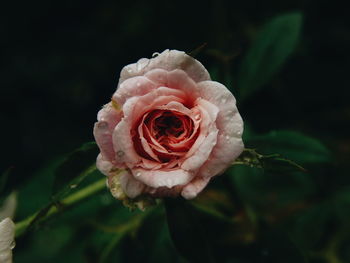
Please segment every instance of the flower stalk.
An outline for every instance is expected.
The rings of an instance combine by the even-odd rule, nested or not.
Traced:
[[[72,205],[98,192],[106,187],[105,178],[102,178],[94,183],[90,185],[89,185],[82,189],[68,196],[60,201],[61,204],[67,207]],[[41,211],[38,211],[23,220],[16,223],[15,228],[15,234],[16,238],[22,235],[30,225],[40,212]],[[52,206],[46,214],[41,220],[44,220],[57,213],[61,210],[55,206]]]

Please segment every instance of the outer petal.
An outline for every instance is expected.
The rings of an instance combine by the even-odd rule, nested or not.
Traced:
[[[127,99],[132,97],[144,95],[157,88],[157,85],[153,82],[147,78],[142,76],[136,76],[138,77],[131,78],[126,80],[122,83],[119,84],[117,90],[113,95],[112,99],[116,102],[121,105],[123,105]]]
[[[112,134],[115,127],[121,120],[122,113],[114,108],[111,103],[108,103],[99,111],[98,116],[98,120],[95,124],[93,133],[96,141],[99,147],[104,159],[111,161],[115,159],[115,154],[112,143]]]
[[[105,175],[108,176],[113,167],[113,163],[107,160],[104,160],[102,154],[100,153],[97,158],[96,163],[96,165],[99,171]]]
[[[201,91],[201,97],[211,102],[219,108],[219,112],[217,117],[216,124],[219,131],[217,143],[208,160],[201,168],[199,172],[199,176],[210,177],[222,173],[242,152],[244,147],[243,142],[241,137],[243,132],[243,121],[236,107],[234,96],[229,92],[225,86],[217,82],[210,81],[206,81],[198,84]]]
[[[143,193],[144,189],[145,189],[145,185],[139,181],[134,178],[129,172],[124,172],[120,177],[120,183],[123,190],[126,195],[130,198],[134,198],[138,196]]]
[[[171,188],[180,185],[184,185],[191,181],[194,174],[190,172],[181,169],[167,170],[148,170],[140,168],[132,169],[132,173],[135,178],[148,186],[156,188],[163,187]]]
[[[196,197],[204,188],[208,183],[210,181],[210,177],[202,178],[204,177],[196,177],[195,179],[185,186],[182,190],[181,194],[184,198],[188,199],[192,199]]]
[[[171,71],[175,69],[180,69],[184,71],[196,82],[210,80],[210,77],[207,71],[201,63],[184,52],[176,50],[166,50],[162,52],[162,53],[155,57],[150,59],[140,59],[137,63],[128,65],[123,68],[121,72],[121,76],[119,82],[120,84],[127,79],[137,76],[142,76],[147,72],[153,69],[163,69],[167,71]]]
[[[135,150],[132,139],[131,130],[131,125],[130,121],[132,121],[125,118],[116,126],[116,127],[113,133],[113,144],[116,154],[117,152],[117,156],[116,160],[121,163],[125,163],[127,166],[131,168],[137,164],[141,161],[141,157],[139,156]]]

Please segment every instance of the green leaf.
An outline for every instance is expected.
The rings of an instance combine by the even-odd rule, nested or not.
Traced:
[[[294,13],[282,15],[274,18],[263,27],[252,46],[243,60],[238,77],[238,88],[241,96],[240,100],[243,101],[268,82],[273,75],[278,72],[278,71],[287,58],[294,50],[298,41],[302,24],[302,14],[298,12]]]
[[[307,174],[299,172],[290,172],[286,174],[282,172],[277,173],[254,167],[250,167],[242,165],[233,165],[227,172],[231,181],[235,188],[240,198],[246,203],[266,214],[272,213],[273,211],[282,209],[287,205],[297,201],[303,200],[307,196],[315,191],[314,185],[310,178]]]
[[[282,130],[278,131],[273,131],[267,134],[253,137],[247,144],[254,146],[257,150],[263,154],[273,154],[278,153],[282,156],[286,158],[294,161],[299,164],[314,163],[325,162],[330,161],[331,155],[328,149],[318,140],[298,132]]]
[[[348,225],[350,220],[350,208],[349,210],[350,204],[350,187],[348,186],[343,189],[339,190],[335,195],[333,201],[334,201],[334,205],[335,211],[337,215],[340,220],[344,225]]]
[[[142,255],[142,262],[147,262],[158,263],[167,262],[172,263],[186,262],[179,254],[173,244],[168,227],[166,219],[166,214],[164,206],[158,206],[153,213],[144,220],[141,227],[137,232],[137,239],[142,249],[140,254]]]
[[[214,262],[213,253],[209,240],[206,235],[205,230],[200,222],[200,218],[196,212],[188,203],[188,202],[181,199],[166,199],[165,203],[167,219],[169,230],[174,244],[180,254],[191,262]]]
[[[324,202],[310,207],[302,213],[297,216],[294,223],[294,226],[289,227],[289,229],[291,236],[295,242],[300,248],[308,250],[314,248],[319,247],[319,243],[322,239],[327,234],[326,229],[327,231],[328,224],[333,214],[332,212],[332,208],[328,203]]]
[[[275,227],[262,224],[261,231],[259,241],[257,247],[256,255],[259,255],[257,252],[261,252],[260,253],[260,257],[256,258],[253,262],[271,263],[279,262],[288,263],[303,263],[307,262],[305,256],[299,248],[292,241],[285,232]]]

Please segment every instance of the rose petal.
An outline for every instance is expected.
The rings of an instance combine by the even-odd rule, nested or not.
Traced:
[[[112,105],[112,103],[108,103],[99,111],[98,116],[98,122],[95,123],[93,133],[96,141],[104,158],[105,159],[110,161],[114,160],[115,156],[115,152],[111,143],[112,139],[112,134],[115,126],[121,119],[121,112],[118,112]]]
[[[222,173],[241,153],[244,147],[243,142],[241,137],[243,132],[243,122],[235,104],[235,97],[229,92],[225,86],[217,82],[209,81],[205,81],[197,84],[201,91],[201,97],[217,106],[220,110],[217,117],[216,123],[219,133],[217,143],[209,157],[209,159],[201,168],[199,172],[199,176],[210,177]]]
[[[177,69],[169,72],[165,70],[161,69],[155,69],[145,74],[145,78],[146,77],[159,86],[169,87],[169,88],[177,90],[181,90],[185,95],[186,101],[185,105],[188,106],[193,107],[193,102],[198,98],[200,93],[199,89],[194,81],[182,70]]]
[[[165,105],[171,102],[177,102],[181,104],[185,102],[184,98],[185,96],[183,92],[165,87],[160,87],[143,96],[139,97],[139,99],[133,110],[133,114],[140,117],[145,113],[160,106]]]
[[[216,145],[217,139],[218,130],[217,130],[214,125],[211,132],[206,137],[200,145],[193,155],[188,158],[181,164],[181,168],[187,171],[197,171],[207,160],[214,146]]]
[[[119,83],[121,83],[127,79],[137,76],[141,76],[153,69],[163,69],[167,71],[171,71],[175,69],[180,69],[184,71],[196,82],[210,80],[210,77],[207,71],[201,63],[190,56],[189,56],[184,52],[176,50],[165,50],[160,54],[156,57],[149,59],[140,59],[137,63],[131,64],[126,66],[122,69],[120,78]]]
[[[189,157],[193,155],[199,148],[205,140],[207,136],[210,132],[215,132],[217,129],[215,124],[214,124],[217,117],[218,112],[218,108],[214,105],[211,104],[204,100],[200,99],[201,100],[197,100],[197,104],[196,108],[201,112],[199,122],[200,120],[200,132],[197,139],[196,140],[191,149],[187,152],[185,157]],[[211,148],[212,146],[213,148],[214,144],[212,141]]]
[[[208,183],[210,180],[210,178],[209,177],[205,178],[200,177],[196,177],[195,179],[185,186],[182,190],[181,195],[186,199],[192,199],[196,197],[204,188]]]
[[[139,181],[135,179],[130,173],[130,172],[125,171],[124,173],[120,175],[120,183],[123,190],[126,195],[130,198],[134,198],[138,196],[142,193],[146,186]]]
[[[112,170],[113,166],[112,162],[109,161],[104,159],[103,158],[102,154],[100,153],[97,158],[96,165],[98,169],[102,173],[107,176],[109,175],[111,170]]]
[[[113,95],[112,99],[116,102],[121,105],[123,105],[128,98],[131,98],[136,96],[140,96],[144,95],[157,88],[157,85],[153,82],[148,79],[148,78],[141,76],[136,76],[138,77],[128,79],[118,85],[118,87],[116,91]]]
[[[183,185],[188,183],[193,177],[193,173],[181,169],[169,170],[148,170],[140,168],[136,168],[132,170],[133,177],[138,180],[151,187],[157,188],[161,187],[165,187],[170,188],[179,185]]]

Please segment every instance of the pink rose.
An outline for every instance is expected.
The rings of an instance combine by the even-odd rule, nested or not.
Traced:
[[[225,86],[217,82],[211,80],[207,71],[200,62],[183,52],[175,50],[167,50],[152,59],[141,59],[136,63],[125,66],[121,72],[117,90],[112,97],[112,101],[104,106],[99,112],[94,128],[94,135],[101,152],[97,159],[97,167],[101,172],[109,177],[109,185],[113,184],[112,194],[121,200],[125,197],[132,199],[144,194],[158,197],[182,195],[186,199],[194,198],[208,183],[213,176],[223,173],[241,153],[244,147],[242,142],[243,122],[236,106],[235,98]]]

